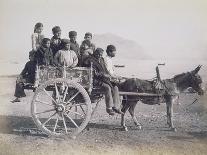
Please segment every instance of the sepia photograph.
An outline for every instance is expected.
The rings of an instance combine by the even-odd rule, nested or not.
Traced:
[[[207,151],[207,8],[207,0],[74,0],[0,0],[0,82],[0,155],[133,155],[205,155]]]

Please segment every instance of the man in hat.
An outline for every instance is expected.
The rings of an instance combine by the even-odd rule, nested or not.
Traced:
[[[89,47],[94,53],[95,49],[95,46],[92,42],[92,33],[88,32],[86,32],[84,38],[84,40],[88,40],[90,43]],[[83,46],[82,43],[80,48],[82,51]]]
[[[57,52],[58,51],[61,49],[61,30],[59,26],[56,26],[52,28],[53,36],[51,39],[51,46],[50,44],[53,54],[54,57]]]
[[[84,62],[83,61],[84,66],[88,67],[92,64],[91,63],[93,64],[94,74],[94,79],[93,83],[96,87],[97,86],[101,87],[102,90],[104,90],[105,100],[106,108],[106,112],[110,115],[114,115],[116,111],[116,113],[122,114],[121,110],[119,109],[120,103],[119,95],[118,91],[118,87],[110,82],[110,74],[109,76],[105,67],[104,61],[102,56],[104,51],[102,48],[97,48],[94,52],[93,54],[86,58]]]
[[[80,50],[79,45],[76,40],[77,38],[77,32],[75,31],[71,31],[69,32],[70,46],[70,50],[73,50],[76,54],[78,57],[79,59],[80,57]]]
[[[106,51],[107,55],[104,58],[104,62],[107,74],[109,75],[110,81],[114,87],[118,85],[121,82],[124,82],[122,81],[123,79],[123,78],[119,76],[115,75],[113,61],[112,63],[112,58],[115,57],[116,53],[116,47],[113,45],[108,45]],[[116,109],[114,110],[120,109],[120,104],[118,100],[116,103],[116,107],[115,105]],[[118,88],[117,86],[117,91],[119,91]]]
[[[57,66],[60,66],[73,67],[77,66],[78,62],[78,58],[75,52],[71,50],[70,49],[70,41],[67,39],[62,39],[61,42],[62,49],[57,52],[54,58],[54,61]]]
[[[33,51],[32,50],[29,54],[29,60],[26,64],[24,68],[18,77],[17,76],[15,91],[14,95],[16,98],[10,102],[12,102],[12,103],[16,102],[20,102],[20,98],[23,97],[27,96],[26,95],[24,91],[24,85],[25,83],[29,83],[34,84],[35,80],[36,63],[34,60],[34,56],[35,52]]]

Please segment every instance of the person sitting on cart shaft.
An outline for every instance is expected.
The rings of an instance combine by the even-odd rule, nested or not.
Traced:
[[[95,86],[99,86],[103,91],[104,89],[105,100],[106,106],[106,110],[109,115],[113,115],[115,114],[114,112],[121,114],[123,113],[118,109],[119,104],[119,100],[118,87],[113,85],[112,84],[110,81],[109,77],[110,77],[107,73],[104,62],[103,57],[102,58],[104,50],[102,48],[98,48],[94,51],[93,55],[90,56],[85,59],[84,64],[87,68],[88,65],[89,67],[91,63],[93,64],[94,74],[94,82],[93,82]]]
[[[61,48],[61,28],[58,26],[56,26],[52,28],[53,37],[51,39],[51,47],[53,54],[54,57],[55,55]]]
[[[62,66],[71,67],[76,67],[78,63],[78,58],[75,52],[71,50],[70,49],[70,41],[67,39],[62,39],[61,42],[62,45],[62,49],[57,52],[54,59],[55,64],[60,67]]]
[[[24,68],[20,74],[17,78],[16,83],[15,91],[14,95],[16,98],[12,101],[10,102],[20,102],[20,98],[23,97],[27,96],[26,95],[24,91],[24,83],[29,83],[34,84],[35,80],[36,63],[34,60],[34,56],[35,52],[31,51],[29,54],[29,59],[30,59],[26,64]]]
[[[35,54],[35,60],[39,66],[42,65],[46,66],[50,65],[54,65],[53,60],[53,55],[52,51],[50,47],[50,40],[49,38],[45,38],[42,40],[42,44]]]
[[[71,31],[69,32],[70,46],[70,50],[73,50],[76,54],[78,57],[79,59],[80,57],[80,49],[79,45],[76,40],[77,38],[77,32],[75,31]]]
[[[116,75],[115,76],[113,61],[112,63],[112,58],[115,57],[116,53],[116,47],[113,45],[108,45],[106,51],[107,54],[104,58],[104,63],[112,85],[116,86],[117,90],[118,93],[119,91],[117,86],[119,83],[121,79],[122,81],[122,77],[120,77]],[[115,102],[116,104],[115,108],[116,107],[114,110],[116,111],[118,109],[120,112],[120,100],[118,100]]]

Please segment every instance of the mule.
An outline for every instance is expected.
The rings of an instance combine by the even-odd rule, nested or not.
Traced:
[[[129,111],[130,114],[136,126],[140,129],[141,129],[141,125],[137,120],[134,112],[137,102],[140,101],[145,104],[153,105],[155,104],[166,103],[167,115],[167,123],[172,131],[176,131],[176,127],[175,129],[172,119],[173,115],[173,100],[182,92],[188,88],[191,87],[200,95],[201,95],[205,94],[201,87],[202,80],[200,76],[198,73],[201,67],[200,65],[192,71],[184,73],[177,75],[170,79],[160,80],[149,81],[136,78],[126,79],[126,81],[122,83],[119,87],[120,91],[131,92],[159,94],[156,96],[142,96],[124,95],[123,97],[122,104],[122,108],[121,110],[123,113],[121,117],[121,125],[125,131],[128,131],[127,127],[125,123],[125,117],[124,117],[126,112]]]

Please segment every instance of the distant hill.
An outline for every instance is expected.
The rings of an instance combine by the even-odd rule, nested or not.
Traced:
[[[151,57],[145,53],[141,46],[139,45],[134,41],[128,40],[119,36],[110,33],[106,33],[104,34],[94,35],[93,38],[93,42],[95,43],[96,47],[100,47],[104,49],[105,50],[107,45],[112,44],[116,46],[117,50],[117,58],[121,58],[138,59],[150,59]]]

